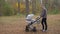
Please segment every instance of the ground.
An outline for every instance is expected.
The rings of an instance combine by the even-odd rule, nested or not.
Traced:
[[[4,16],[0,17],[0,34],[60,34],[60,15],[48,15],[47,19],[48,29],[46,32],[42,32],[41,29],[41,23],[39,27],[39,25],[36,25],[37,29],[37,32],[25,32],[24,30],[27,23],[25,21],[25,17],[15,16],[5,16],[7,17]]]

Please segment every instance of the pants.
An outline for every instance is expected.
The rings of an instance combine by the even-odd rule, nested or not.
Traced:
[[[42,23],[41,21],[42,27],[43,30],[47,30],[47,24],[46,20],[48,20],[46,18],[42,18]]]

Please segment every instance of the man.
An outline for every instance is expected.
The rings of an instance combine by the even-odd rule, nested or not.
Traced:
[[[46,23],[47,17],[47,10],[43,5],[42,7],[42,11],[40,17],[42,17],[42,21],[41,22],[42,26],[42,30],[43,32],[47,30],[47,21]]]

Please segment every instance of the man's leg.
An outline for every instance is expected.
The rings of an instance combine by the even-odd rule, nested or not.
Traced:
[[[46,18],[44,18],[45,30],[47,30],[47,25]]]
[[[42,23],[41,21],[42,26],[42,30],[44,30],[44,22],[43,24],[44,20],[42,17]]]

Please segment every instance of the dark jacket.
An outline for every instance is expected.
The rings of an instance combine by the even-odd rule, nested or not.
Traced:
[[[47,18],[47,10],[46,9],[42,9],[41,15],[39,15],[43,18]]]

